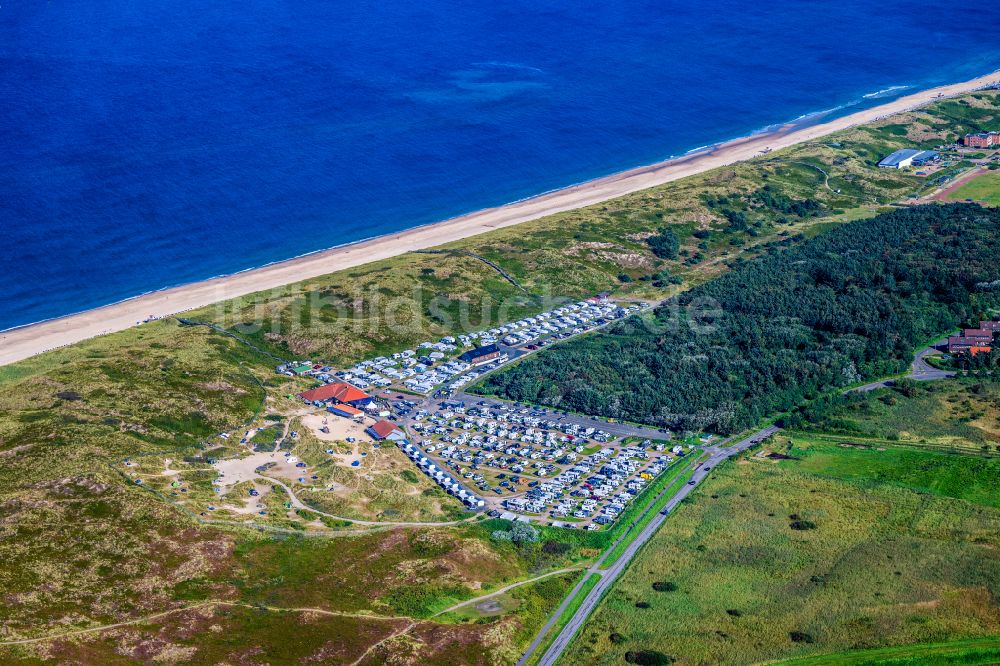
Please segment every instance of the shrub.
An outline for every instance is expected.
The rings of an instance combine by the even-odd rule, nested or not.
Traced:
[[[647,609],[651,607],[651,606],[648,602],[642,601],[638,601],[635,603],[635,607],[638,608],[643,609]]]
[[[625,658],[626,663],[635,664],[641,666],[663,666],[674,663],[675,659],[668,655],[652,650],[626,651]]]
[[[521,544],[528,543],[536,543],[539,539],[539,531],[528,523],[516,522],[511,530],[511,540],[515,543]]]
[[[529,524],[518,522],[512,526],[510,530],[494,530],[491,535],[492,540],[499,542],[510,541],[519,545],[538,542],[539,538],[539,534],[538,530]]]
[[[677,257],[680,244],[679,240],[676,235],[671,229],[665,227],[660,229],[658,234],[648,237],[647,242],[653,254],[660,258],[667,259],[673,259]]]
[[[542,551],[547,554],[554,555],[562,555],[568,553],[571,548],[569,544],[559,541],[549,540],[544,543],[542,547]]]
[[[619,633],[615,632],[610,634],[609,639],[610,643],[618,645],[623,643],[626,641],[626,637]]]
[[[808,633],[796,630],[789,633],[790,638],[793,642],[800,643],[814,643],[814,638]]]
[[[670,592],[675,591],[679,588],[676,583],[669,581],[657,581],[652,584],[653,590],[660,592]]]
[[[727,614],[733,617],[740,617],[743,613],[737,609],[727,609]]]
[[[813,521],[805,520],[795,520],[790,523],[791,529],[800,531],[816,529],[817,525]]]
[[[333,528],[338,528],[349,527],[353,524],[351,520],[336,519],[326,516],[321,515],[320,520],[326,527]]]
[[[296,509],[295,513],[304,520],[309,521],[313,521],[317,520],[321,515],[305,509]]]

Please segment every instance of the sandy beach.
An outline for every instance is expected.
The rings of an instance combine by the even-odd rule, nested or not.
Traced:
[[[134,326],[148,317],[164,317],[229,299],[430,247],[607,200],[754,157],[766,149],[776,150],[816,139],[847,128],[926,105],[940,97],[956,96],[1000,82],[1000,71],[986,76],[915,93],[885,104],[818,124],[806,125],[789,124],[769,131],[723,143],[690,155],[623,172],[500,207],[487,209],[440,222],[238,273],[143,295],[126,301],[0,333],[0,365],[12,363],[52,349]]]

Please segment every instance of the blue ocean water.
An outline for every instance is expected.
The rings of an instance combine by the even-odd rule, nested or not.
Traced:
[[[840,0],[832,2],[702,0],[502,2],[309,0],[206,3],[189,0],[38,1],[0,1],[0,220],[4,257],[0,280],[0,329],[86,309],[156,289],[230,272],[495,205],[649,162],[805,114],[865,100],[864,95],[890,89],[888,95],[979,75],[1000,67],[1000,2],[980,0],[952,4],[919,0]]]

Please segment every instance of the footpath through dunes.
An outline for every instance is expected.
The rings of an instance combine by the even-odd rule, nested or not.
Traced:
[[[981,77],[916,93],[894,101],[819,124],[802,126],[789,124],[771,131],[737,139],[676,159],[619,173],[503,206],[471,213],[457,218],[289,260],[231,275],[155,292],[96,309],[11,330],[0,333],[0,365],[12,363],[40,353],[100,335],[129,328],[150,317],[161,318],[238,297],[438,245],[594,204],[748,159],[763,153],[818,139],[831,133],[929,104],[937,100],[995,85],[1000,79],[998,72]]]

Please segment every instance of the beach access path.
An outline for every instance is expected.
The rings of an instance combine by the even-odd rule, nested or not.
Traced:
[[[419,250],[594,204],[748,159],[761,154],[823,137],[829,134],[929,104],[941,98],[958,95],[1000,83],[1000,71],[990,75],[918,92],[881,105],[821,123],[805,125],[790,123],[765,132],[729,141],[674,159],[629,170],[495,208],[486,209],[443,221],[230,275],[154,292],[85,312],[0,332],[0,365],[9,364],[55,348],[132,327],[151,317],[162,318],[234,298]]]

